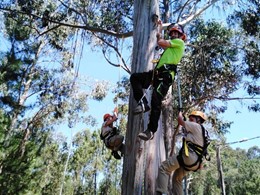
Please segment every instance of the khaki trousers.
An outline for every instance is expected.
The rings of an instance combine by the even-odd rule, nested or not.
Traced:
[[[183,177],[190,171],[186,171],[183,167],[180,166],[178,161],[177,159],[177,155],[174,155],[163,161],[160,167],[159,168],[157,180],[157,187],[156,191],[159,192],[168,194],[168,187],[169,177],[174,170],[173,179],[173,194],[176,195],[182,195],[183,193],[183,187],[182,183]],[[185,164],[190,165],[196,162],[198,158],[197,154],[190,150],[189,151],[189,155],[187,158],[183,152],[183,157]],[[197,169],[199,165],[198,164],[193,167],[192,166],[192,170],[196,170]]]
[[[120,135],[114,135],[114,136],[110,138],[107,140],[105,140],[106,144],[108,148],[114,151],[118,151],[121,147],[122,143],[123,145],[124,136]]]

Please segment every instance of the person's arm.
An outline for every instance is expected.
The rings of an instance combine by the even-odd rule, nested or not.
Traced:
[[[167,40],[163,39],[162,34],[161,33],[157,33],[156,38],[157,36],[157,44],[164,49],[171,47],[171,44],[169,40]]]
[[[177,121],[178,119],[178,124],[184,127],[185,129],[185,123],[184,118],[182,112],[179,112],[178,117]]]
[[[157,44],[164,49],[171,47],[171,44],[169,40],[166,40],[161,37],[157,37]]]
[[[158,22],[158,33],[162,34],[163,26],[162,25],[162,21],[160,19]]]
[[[114,110],[113,114],[112,119],[108,120],[105,125],[105,126],[109,126],[110,125],[119,118],[116,116],[118,115],[118,111],[117,106]]]
[[[156,33],[157,40],[157,44],[164,49],[169,48],[167,47],[171,47],[171,45],[170,41],[163,39],[162,33],[163,27],[162,22],[160,19],[158,22],[158,27],[159,29],[157,35]]]

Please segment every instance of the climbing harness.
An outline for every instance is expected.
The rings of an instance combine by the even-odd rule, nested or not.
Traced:
[[[108,143],[110,138],[113,137],[113,136],[119,134],[117,133],[118,131],[116,127],[113,127],[112,132],[107,132],[103,137],[102,132],[102,128],[100,134],[100,139],[104,141],[106,146],[109,147],[109,144]]]
[[[177,157],[179,163],[185,170],[190,171],[192,170],[190,169],[199,163],[199,165],[197,169],[192,171],[196,172],[199,169],[204,157],[207,161],[210,161],[210,158],[208,154],[207,148],[210,143],[209,134],[208,136],[208,131],[201,125],[202,130],[202,134],[204,142],[204,143],[203,147],[200,146],[189,141],[186,141],[184,137],[183,139],[183,143],[182,148],[181,148]],[[185,164],[182,155],[184,149],[184,151],[186,156],[188,156],[188,148],[189,148],[195,152],[197,154],[198,158],[196,162],[190,165]]]
[[[185,170],[190,171],[190,169],[199,163],[199,165],[198,167],[194,172],[198,170],[199,169],[203,159],[203,156],[208,162],[210,159],[210,157],[208,155],[207,148],[210,143],[208,132],[204,127],[205,126],[201,125],[203,139],[204,143],[203,147],[200,146],[189,141],[185,141],[187,140],[183,137],[182,144],[182,148],[181,148],[177,157],[179,163]],[[184,151],[185,156],[189,157],[189,149],[193,150],[196,154],[197,154],[198,158],[196,162],[190,165],[186,165],[184,162],[182,155],[183,155],[183,149]],[[179,107],[178,105],[179,112],[180,111],[184,110],[183,109],[181,94],[180,78],[180,74],[178,70],[176,73],[177,74],[177,78],[178,98]],[[179,126],[180,125],[178,125],[177,130]]]

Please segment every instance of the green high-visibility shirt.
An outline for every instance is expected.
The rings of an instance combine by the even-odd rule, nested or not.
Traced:
[[[156,67],[157,69],[161,67],[162,65],[166,64],[170,64],[177,65],[180,61],[184,54],[185,46],[184,41],[181,39],[172,39],[171,41],[170,39],[171,47],[167,48],[163,53]]]

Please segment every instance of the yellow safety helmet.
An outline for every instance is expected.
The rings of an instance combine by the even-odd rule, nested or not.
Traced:
[[[205,114],[203,112],[199,111],[192,111],[190,115],[189,114],[189,118],[191,116],[198,116],[202,118],[203,120],[203,122],[207,120],[207,118]]]

